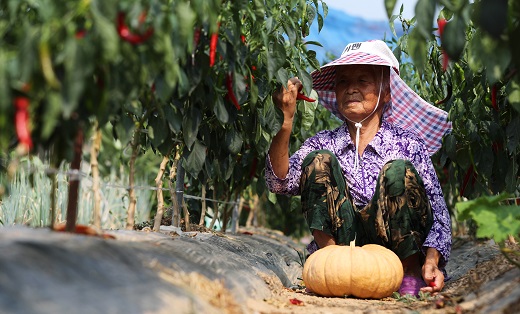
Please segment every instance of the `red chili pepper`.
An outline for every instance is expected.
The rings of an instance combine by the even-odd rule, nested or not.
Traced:
[[[227,95],[238,111],[239,109],[240,111],[240,106],[237,100],[233,91],[233,78],[231,73],[227,73],[229,74],[226,77],[226,87],[228,92]]]
[[[243,34],[240,36],[242,43],[246,44],[244,43],[246,43],[246,38]]]
[[[449,57],[447,53],[444,49],[442,49],[443,63],[442,65],[443,71],[447,71],[446,70],[448,67],[449,61]]]
[[[220,26],[220,23],[218,23],[217,31],[211,35],[210,42],[210,67],[212,67],[213,66],[215,62],[216,52],[218,40],[218,30]]]
[[[258,163],[258,159],[256,156],[253,160],[249,175],[250,180],[251,179],[255,176],[257,168]]]
[[[449,81],[447,84],[447,93],[445,98],[437,102],[436,105],[439,105],[445,103],[451,99],[453,92],[453,87],[451,83]]]
[[[293,299],[289,299],[290,303],[294,305],[303,306],[304,304],[304,302],[296,298],[291,298]]]
[[[460,196],[463,196],[468,183],[470,178],[472,178],[472,186],[474,185],[475,181],[475,175],[473,165],[471,165],[467,170],[465,175],[463,181],[460,192]]]
[[[25,93],[29,92],[31,88],[31,84],[29,83],[23,83],[21,87],[21,91]]]
[[[192,64],[194,67],[195,63],[195,55],[198,45],[200,41],[201,29],[202,28],[198,27],[195,29],[193,42],[192,59]]]
[[[97,86],[100,90],[103,90],[105,86],[104,74],[100,71],[94,76],[94,81]]]
[[[119,12],[117,20],[117,28],[119,36],[124,40],[134,45],[140,44],[144,42],[150,38],[153,34],[154,30],[152,27],[148,28],[143,34],[138,34],[132,33],[127,25],[126,26],[125,19],[126,15],[122,12]],[[144,22],[143,15],[142,13],[139,18],[140,23]]]
[[[497,103],[497,89],[498,89],[496,84],[495,83],[492,87],[491,94],[491,100],[492,106],[494,109],[494,110],[498,112],[499,110]]]
[[[310,98],[304,95],[301,91],[303,87],[304,86],[301,86],[297,95],[297,100],[303,100],[309,102],[313,102],[316,100],[311,98]]]
[[[99,236],[106,239],[115,239],[115,236],[109,234],[103,233],[101,233],[95,229],[87,225],[76,225],[73,233],[80,234],[82,234],[90,236]],[[65,232],[66,230],[66,225],[65,223],[61,223],[59,224],[54,226],[52,230],[59,232]]]
[[[252,71],[256,71],[257,70],[256,66],[252,65],[251,68]],[[251,75],[251,79],[254,81],[255,81],[255,77],[252,73]]]
[[[198,27],[195,29],[194,36],[194,47],[195,49],[198,45],[200,41],[201,29],[202,28]]]
[[[449,173],[448,166],[446,165],[444,166],[442,166],[442,176],[439,176],[439,178],[441,181],[441,186],[444,186],[448,181],[449,177]],[[439,160],[437,163],[437,164],[440,168],[441,166],[441,164]]]
[[[28,98],[23,96],[14,98],[14,103],[16,111],[15,112],[15,126],[19,142],[24,145],[30,150],[33,145],[29,129],[29,113],[28,111],[30,103]]]
[[[495,154],[497,154],[499,151],[503,149],[503,144],[500,142],[494,141],[492,144],[492,149]]]
[[[82,29],[80,30],[78,30],[75,34],[75,38],[78,39],[82,39],[84,38],[86,34],[86,30]]]
[[[147,13],[148,12],[145,11],[141,12],[138,18],[139,24],[141,25],[146,21]]]
[[[298,93],[297,98],[299,100],[303,100],[309,102],[313,102],[316,100],[311,98],[310,98],[301,93]]]
[[[439,35],[442,43],[443,38],[442,40],[445,24],[446,26],[447,22],[444,18],[440,18],[438,21],[438,27]],[[442,65],[443,71],[446,71],[449,61],[449,57],[445,50],[443,49],[442,48],[443,63]]]

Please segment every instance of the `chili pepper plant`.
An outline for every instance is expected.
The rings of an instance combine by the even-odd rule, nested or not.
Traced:
[[[313,21],[322,27],[328,8],[322,0],[243,0],[239,1],[205,0],[122,0],[47,0],[35,1],[5,0],[0,3],[0,143],[4,171],[8,166],[6,161],[26,154],[48,156],[52,167],[83,157],[82,162],[87,162],[88,153],[79,152],[77,147],[90,145],[91,134],[109,129],[99,150],[99,161],[123,162],[129,173],[129,204],[127,228],[132,228],[136,201],[133,189],[137,158],[150,150],[159,155],[173,157],[168,167],[175,165],[184,169],[187,176],[176,186],[189,189],[191,195],[200,192],[204,183],[220,200],[236,200],[245,188],[252,185],[258,193],[265,193],[264,182],[260,179],[269,142],[281,126],[282,116],[273,104],[270,94],[292,76],[298,76],[304,83],[303,94],[311,94],[311,80],[309,72],[320,67],[312,47],[320,43],[305,40]],[[321,110],[316,111],[317,104],[309,102],[299,113],[300,123],[309,126]],[[108,146],[121,145],[126,156],[103,156]],[[295,138],[303,138],[304,134],[295,134]]]
[[[393,39],[396,56],[411,58],[413,62],[402,67],[402,74],[413,88],[426,99],[449,112],[449,120],[453,122],[453,131],[445,137],[443,147],[433,158],[456,222],[471,219],[477,223],[477,237],[493,238],[502,245],[509,236],[518,236],[520,232],[520,71],[520,5],[519,1],[495,0],[463,1],[419,0],[415,8],[416,16],[410,21],[399,15],[389,16],[391,20],[400,20],[404,33],[402,37]],[[393,12],[395,1],[385,0],[389,12]]]

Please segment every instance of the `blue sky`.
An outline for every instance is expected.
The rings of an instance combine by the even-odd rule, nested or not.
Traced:
[[[363,17],[368,20],[388,20],[384,4],[384,0],[323,0],[327,5],[334,8],[339,9],[355,16]],[[399,12],[401,5],[404,5],[403,14],[404,18],[411,18],[415,15],[414,11],[417,0],[397,0],[394,13],[395,15]]]
[[[329,59],[328,52],[338,57],[347,43],[356,42],[374,39],[383,39],[388,40],[393,37],[384,5],[384,0],[323,0],[329,6],[329,13],[325,19],[323,27],[319,33],[317,23],[312,23],[310,35],[305,40],[316,41],[320,43],[323,47],[312,47],[312,50],[316,51],[318,61],[322,62]],[[403,6],[403,16],[409,20],[415,15],[415,7],[417,0],[397,0],[394,14],[398,14],[402,4]],[[400,35],[402,27],[395,27],[396,32]]]

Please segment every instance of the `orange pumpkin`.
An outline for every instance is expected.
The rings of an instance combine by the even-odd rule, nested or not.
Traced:
[[[309,256],[305,263],[303,271],[303,280],[307,288],[319,295],[333,297],[354,296],[360,298],[373,298],[378,299],[390,296],[399,289],[404,275],[402,263],[395,253],[381,245],[371,244],[356,247],[353,240],[349,246],[330,245],[318,250]]]

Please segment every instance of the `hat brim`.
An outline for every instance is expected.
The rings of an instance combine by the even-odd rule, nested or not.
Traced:
[[[387,60],[375,55],[362,52],[358,52],[356,53],[352,53],[343,56],[323,66],[318,70],[313,71],[311,74],[313,81],[313,88],[316,90],[334,90],[335,72],[335,67],[342,65],[376,65],[392,67],[398,74],[400,69],[397,69]]]

